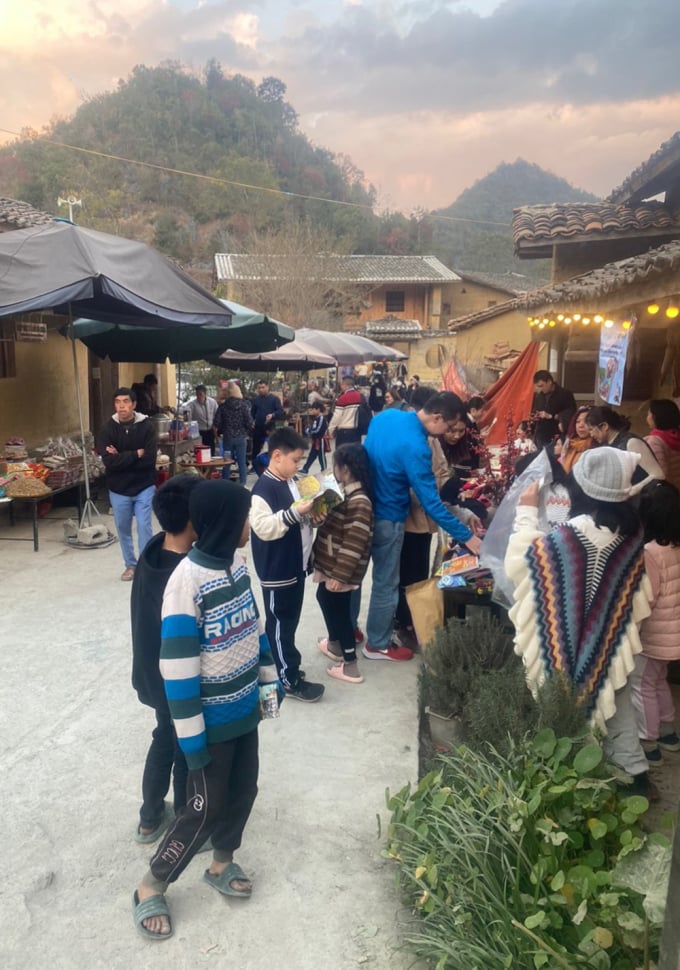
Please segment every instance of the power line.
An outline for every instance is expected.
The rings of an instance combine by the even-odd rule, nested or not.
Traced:
[[[369,211],[373,213],[373,208],[370,204],[352,202],[308,195],[264,186],[260,186],[196,172],[189,171],[85,148],[42,137],[34,140],[39,143],[50,145],[92,156],[147,168],[160,172],[198,179],[212,183],[241,188],[250,191],[257,191],[285,197],[318,202]],[[446,221],[488,225],[508,228],[511,224],[489,220],[482,220],[428,213],[429,218]],[[0,127],[0,132],[21,138],[21,133]]]

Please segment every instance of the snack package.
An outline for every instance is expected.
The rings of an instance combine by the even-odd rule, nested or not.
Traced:
[[[324,476],[321,481],[315,476],[309,475],[298,480],[297,485],[302,499],[292,504],[295,506],[314,497],[311,514],[315,516],[325,515],[342,502],[344,497],[339,485],[332,474]]]

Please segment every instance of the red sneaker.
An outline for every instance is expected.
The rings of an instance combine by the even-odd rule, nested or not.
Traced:
[[[401,662],[413,659],[413,651],[403,646],[391,643],[385,649],[372,649],[367,642],[362,648],[362,653],[365,658],[372,660],[384,660],[396,662]]]
[[[354,631],[354,635],[355,643],[358,645],[364,642],[365,636],[362,630],[357,627]]]

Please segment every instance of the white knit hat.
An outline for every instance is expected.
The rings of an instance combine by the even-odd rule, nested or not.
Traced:
[[[585,494],[594,499],[607,502],[623,502],[631,496],[631,480],[640,457],[635,453],[605,446],[600,446],[585,451],[573,468],[573,476]]]

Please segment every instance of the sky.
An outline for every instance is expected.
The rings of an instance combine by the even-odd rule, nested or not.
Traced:
[[[680,63],[677,56],[680,16],[679,0],[59,0],[0,0],[0,128],[17,132],[25,128],[40,129],[54,118],[72,115],[84,99],[115,87],[138,63],[152,66],[171,58],[199,74],[209,58],[219,59],[225,73],[242,73],[257,81],[272,74],[287,84],[287,98],[299,114],[300,127],[314,143],[350,157],[377,189],[380,206],[407,212],[450,205],[463,189],[502,163],[522,157],[560,175],[579,187],[605,196],[680,127]]]

